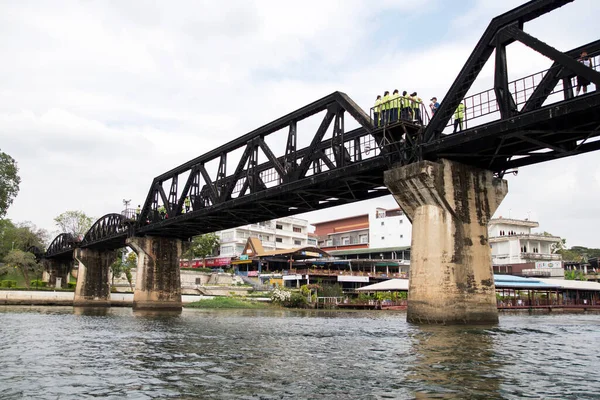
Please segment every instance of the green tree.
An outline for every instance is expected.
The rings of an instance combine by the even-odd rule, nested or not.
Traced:
[[[0,261],[12,250],[15,249],[26,251],[32,247],[36,247],[43,251],[48,244],[49,238],[49,233],[44,229],[38,228],[32,223],[27,221],[14,224],[9,220],[0,220]]]
[[[62,232],[69,233],[76,237],[82,237],[89,229],[93,223],[94,219],[88,216],[82,211],[67,211],[54,218],[56,225],[60,228]]]
[[[126,249],[119,249],[117,252],[117,259],[112,263],[110,267],[112,272],[112,280],[111,285],[115,286],[114,285],[114,280],[124,274],[130,286],[130,288],[133,292],[132,282],[132,278],[131,269],[137,267],[137,255],[133,252],[129,252],[124,258],[123,256]]]
[[[20,270],[24,277],[26,286],[29,288],[30,284],[29,273],[32,272],[37,272],[41,267],[36,261],[35,256],[31,253],[22,251],[22,250],[15,249],[10,251],[8,255],[4,259],[5,263],[10,266],[20,269]]]
[[[203,259],[203,268],[205,265],[205,258],[213,254],[215,250],[219,245],[220,243],[219,239],[217,235],[213,233],[209,233],[202,235],[196,236],[193,238],[188,251],[188,258],[198,257]]]
[[[20,177],[18,175],[18,169],[16,161],[10,156],[0,150],[0,220],[5,216],[8,209],[19,192],[19,185],[21,181]]]

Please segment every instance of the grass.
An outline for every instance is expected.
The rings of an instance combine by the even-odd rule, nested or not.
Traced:
[[[185,305],[185,307],[195,308],[214,309],[259,309],[268,308],[272,306],[261,302],[249,301],[237,298],[225,297],[216,297],[209,300],[201,300],[196,302],[190,303]]]

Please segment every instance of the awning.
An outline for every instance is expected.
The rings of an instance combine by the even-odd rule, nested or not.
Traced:
[[[374,265],[377,267],[388,267],[386,266],[394,267],[398,267],[399,265],[398,263],[394,262],[379,262]]]
[[[236,260],[231,262],[232,265],[245,264],[250,264],[254,261],[252,260]]]

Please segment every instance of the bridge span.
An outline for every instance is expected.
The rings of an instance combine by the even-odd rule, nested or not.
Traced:
[[[81,265],[76,293],[77,304],[106,304],[109,298],[108,271],[118,248],[128,245],[138,254],[138,273],[133,307],[144,308],[181,308],[178,260],[188,239],[195,235],[392,194],[413,224],[413,235],[408,320],[423,323],[497,322],[497,312],[486,224],[509,190],[502,176],[516,168],[600,149],[600,91],[576,97],[573,89],[578,76],[600,86],[600,74],[597,70],[600,53],[600,40],[563,52],[524,32],[524,24],[574,0],[532,0],[492,20],[433,117],[421,103],[422,121],[402,119],[393,122],[374,120],[374,108],[367,113],[345,94],[337,91],[154,178],[139,215],[108,214],[99,219],[81,240],[65,233],[54,239],[44,256],[49,269],[59,276],[75,258]],[[506,46],[517,41],[553,61],[549,69],[510,82],[508,78]],[[493,88],[466,96],[490,56],[496,56]],[[454,124],[454,113],[460,103],[466,106],[465,129],[455,133],[448,132]],[[591,69],[575,59],[585,49],[594,61]]]

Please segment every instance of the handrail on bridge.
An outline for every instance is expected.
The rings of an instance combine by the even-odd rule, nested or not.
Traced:
[[[492,88],[464,98],[462,102],[465,106],[463,122],[463,129],[467,129],[469,121],[489,115],[500,112],[500,108],[496,96],[495,88]],[[550,72],[554,72],[564,68],[559,65],[547,69],[509,82],[508,86],[511,94],[517,107],[526,104],[544,77]],[[570,87],[565,88],[561,78],[553,89],[548,93],[548,97],[553,95],[577,87],[576,75],[572,74],[567,76],[570,83]],[[600,51],[588,55],[592,62],[592,69],[600,72]],[[455,120],[454,113],[445,128],[453,127]]]

